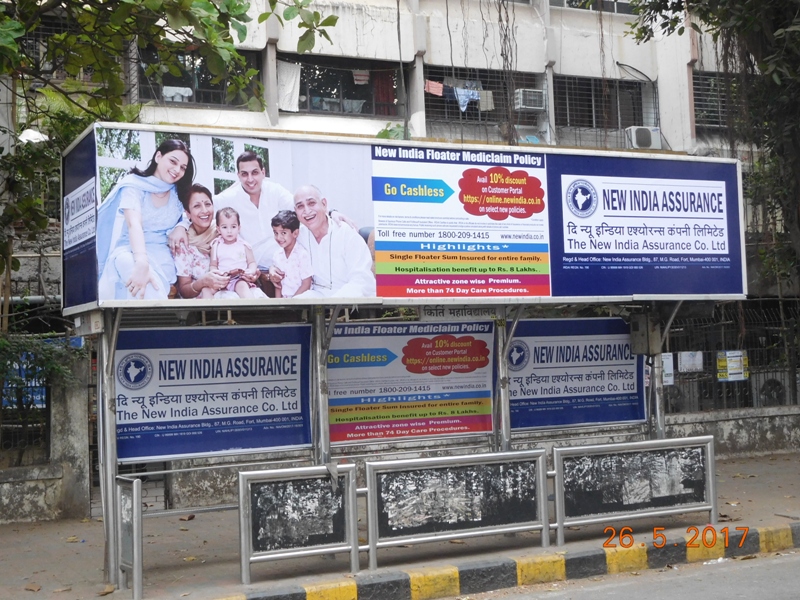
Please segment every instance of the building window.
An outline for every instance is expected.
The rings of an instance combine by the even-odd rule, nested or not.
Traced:
[[[560,76],[555,76],[554,81],[555,107],[555,121],[557,127],[575,127],[603,129],[623,129],[630,126],[639,126],[644,124],[644,111],[645,107],[644,86],[641,82]]]
[[[736,82],[733,76],[716,72],[693,72],[693,91],[695,122],[696,127],[700,129],[717,129],[729,127],[729,108],[731,104],[731,98],[736,92]]]
[[[568,145],[620,148],[626,148],[625,129],[636,126],[658,127],[658,111],[657,96],[654,84],[650,82],[588,78],[564,76],[554,76],[555,127],[560,143]]]
[[[538,124],[540,117],[546,117],[546,91],[545,80],[543,74],[514,72],[510,73],[496,70],[425,66],[426,89],[425,96],[426,120],[430,122],[440,121],[478,123],[498,123],[507,122],[523,126],[534,126]]]
[[[245,106],[245,102],[238,97],[229,103],[227,99],[227,82],[223,80],[217,83],[212,82],[214,77],[205,65],[205,61],[199,54],[191,53],[178,57],[180,74],[165,73],[160,84],[153,79],[146,76],[146,71],[149,66],[158,63],[158,57],[154,49],[140,49],[140,59],[138,64],[139,86],[139,100],[153,100],[161,102],[176,102],[209,105]],[[261,71],[260,52],[238,51],[247,60],[247,67]]]
[[[337,114],[350,116],[359,115],[398,117],[404,115],[400,95],[400,72],[397,66],[391,63],[324,57],[290,57],[283,56],[278,59],[301,65],[298,105],[300,111],[312,113]]]
[[[622,14],[634,14],[629,0],[550,0],[550,6],[566,8],[573,8],[599,11],[600,9],[604,12]]]

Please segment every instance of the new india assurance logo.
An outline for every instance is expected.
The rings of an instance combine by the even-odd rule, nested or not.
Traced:
[[[569,209],[576,217],[585,218],[591,216],[595,211],[598,205],[598,195],[592,184],[585,180],[578,180],[572,181],[566,192],[566,202]]]
[[[138,353],[126,355],[120,362],[117,369],[118,381],[125,387],[132,390],[137,390],[146,386],[151,380],[153,369],[151,361],[145,356]]]

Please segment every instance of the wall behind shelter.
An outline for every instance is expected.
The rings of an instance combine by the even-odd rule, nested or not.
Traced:
[[[89,455],[87,386],[88,368],[86,361],[79,361],[73,368],[77,381],[69,385],[59,384],[53,385],[51,390],[50,443],[50,457],[49,464],[8,468],[0,470],[0,523],[23,522],[88,517],[90,509],[90,459]]]

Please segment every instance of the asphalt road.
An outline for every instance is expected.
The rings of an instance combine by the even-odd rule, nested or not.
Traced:
[[[786,551],[781,553],[762,555],[746,560],[727,559],[705,563],[683,564],[670,568],[586,579],[530,586],[458,597],[464,600],[542,600],[616,600],[628,598],[639,598],[649,600],[668,600],[700,598],[713,599],[740,599],[767,598],[771,600],[796,600],[800,595],[800,551]]]

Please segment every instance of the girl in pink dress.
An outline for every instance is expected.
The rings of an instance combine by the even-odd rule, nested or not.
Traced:
[[[258,274],[257,264],[252,249],[249,244],[239,238],[240,222],[239,213],[230,207],[218,210],[216,217],[217,229],[219,236],[212,244],[210,259],[210,269],[226,273],[231,278],[226,289],[236,292],[240,298],[254,298],[252,288],[256,287],[255,281]],[[206,298],[212,298],[215,291],[210,288],[202,288],[201,297]]]

